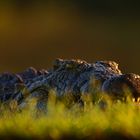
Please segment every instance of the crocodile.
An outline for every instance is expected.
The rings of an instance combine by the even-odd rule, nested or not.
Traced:
[[[35,97],[37,97],[39,106],[41,106],[41,104],[45,104],[41,101],[43,100],[47,103],[48,95],[50,90],[54,89],[56,93],[56,96],[60,98],[69,95],[67,94],[71,94],[75,103],[79,102],[82,103],[81,99],[81,95],[86,93],[90,93],[91,87],[97,92],[100,92],[101,90],[102,85],[105,81],[113,76],[117,76],[122,74],[123,73],[119,70],[117,62],[111,61],[98,61],[94,63],[87,63],[86,61],[82,60],[73,60],[75,59],[70,60],[56,59],[54,62],[52,70],[50,70],[48,74],[42,76],[42,75],[38,77],[33,79],[35,81],[30,83],[30,81],[26,86],[26,87],[30,94],[28,97],[30,98]]]
[[[113,61],[97,61],[94,63],[89,63],[83,60],[78,59],[64,60],[59,58],[54,61],[53,66],[50,70],[37,70],[31,67],[23,72],[15,74],[8,73],[0,75],[0,102],[4,102],[8,100],[16,100],[19,106],[22,106],[26,104],[26,101],[30,101],[30,99],[35,98],[37,99],[37,108],[41,108],[45,106],[48,100],[48,97],[52,90],[55,90],[56,97],[60,98],[66,96],[70,94],[72,96],[75,103],[82,103],[81,95],[89,94],[92,90],[92,94],[102,92],[106,93],[109,95],[113,95],[117,98],[120,94],[123,95],[123,90],[122,85],[127,85],[131,90],[135,98],[139,97],[140,93],[140,76],[133,74],[123,74],[119,68],[117,63]],[[116,90],[116,92],[113,91]]]

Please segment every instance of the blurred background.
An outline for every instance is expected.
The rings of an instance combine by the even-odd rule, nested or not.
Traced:
[[[112,60],[117,61],[124,72],[132,72],[140,74],[140,62],[139,64],[140,56],[139,54],[140,50],[140,4],[139,0],[48,0],[44,1],[38,0],[1,0],[0,3],[0,72],[8,71],[17,72],[22,71],[28,67],[32,66],[39,69],[43,68],[47,69],[51,67],[52,63],[55,58],[76,58],[84,59],[89,62],[94,62],[97,60]]]

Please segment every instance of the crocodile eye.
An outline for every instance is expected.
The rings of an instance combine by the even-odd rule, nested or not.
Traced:
[[[62,59],[57,58],[54,62],[53,65],[53,70],[57,70],[59,68],[63,65],[64,60]]]
[[[68,69],[73,68],[71,64],[66,64],[66,68]]]

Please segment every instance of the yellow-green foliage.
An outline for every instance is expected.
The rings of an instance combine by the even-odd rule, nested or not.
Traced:
[[[108,99],[106,100],[107,104],[106,108],[102,108],[99,104],[93,104],[88,97],[83,108],[81,108],[76,104],[72,104],[71,108],[67,108],[62,101],[56,101],[55,97],[50,97],[49,100],[47,110],[46,112],[37,111],[32,108],[33,104],[30,105],[25,109],[21,111],[17,109],[18,110],[5,109],[5,107],[1,106],[0,117],[0,136],[6,138],[33,138],[46,139],[44,138],[53,139],[110,139],[115,139],[113,138],[120,139],[140,139],[140,112],[139,105],[133,102],[129,101],[126,103],[119,102],[113,103]]]

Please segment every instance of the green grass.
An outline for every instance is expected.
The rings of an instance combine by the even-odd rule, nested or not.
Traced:
[[[32,138],[45,139],[99,139],[140,139],[140,110],[139,105],[129,101],[127,103],[117,102],[112,104],[110,100],[107,99],[108,105],[106,108],[102,108],[97,104],[91,104],[89,97],[85,103],[84,108],[80,108],[77,104],[71,106],[71,108],[66,107],[63,102],[56,102],[55,98],[50,98],[48,105],[47,113],[41,112],[42,111],[37,111],[32,108],[33,104],[31,104],[26,108],[22,111],[5,109],[6,108],[1,106],[0,115],[0,136],[4,138],[24,138],[28,139]]]

